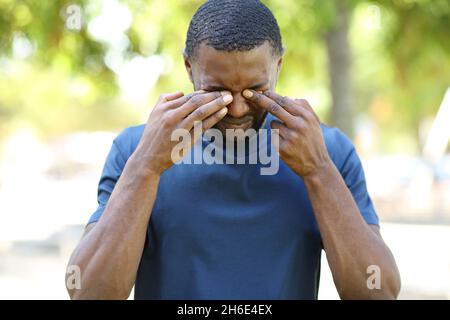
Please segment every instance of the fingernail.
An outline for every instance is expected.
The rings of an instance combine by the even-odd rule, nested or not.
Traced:
[[[222,91],[220,92],[222,96],[224,96],[228,94],[230,94],[230,92],[228,91]]]
[[[243,92],[244,97],[249,98],[251,98],[253,96],[253,92],[249,91],[251,90],[245,89]]]
[[[232,101],[233,99],[233,97],[229,94],[227,94],[223,97],[223,101],[226,103],[228,103]]]
[[[222,108],[219,112],[219,115],[222,116],[226,115],[228,111],[228,108],[224,107],[226,108]]]

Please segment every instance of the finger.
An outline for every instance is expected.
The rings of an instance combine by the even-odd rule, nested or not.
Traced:
[[[203,90],[199,90],[189,94],[181,96],[176,99],[169,101],[165,103],[164,104],[167,109],[173,109],[178,107],[184,104],[185,103],[195,95],[201,94],[207,92]]]
[[[186,103],[181,106],[175,110],[177,117],[184,118],[188,117],[193,111],[206,104],[217,99],[219,99],[226,95],[228,95],[232,97],[230,93],[226,91],[220,92],[216,91],[214,92],[202,93],[191,96]]]
[[[266,91],[262,93],[274,101],[275,101],[290,113],[297,116],[301,116],[298,110],[299,108],[296,104],[295,100],[285,96],[282,96],[272,91]]]
[[[299,105],[303,107],[309,111],[320,124],[320,120],[319,118],[310,105],[306,99],[295,99],[295,102]]]
[[[271,126],[272,127],[271,134],[271,143],[274,148],[278,154],[280,149],[284,143],[284,142],[286,139],[282,132],[281,132],[279,128],[277,128],[277,124],[274,124],[272,121]],[[278,122],[276,123],[282,124],[280,121],[276,120]],[[272,126],[273,124],[273,128]]]
[[[160,95],[159,100],[158,98],[158,103],[164,103],[178,98],[182,96],[183,96],[183,92],[178,91],[178,92],[164,94]]]
[[[199,107],[194,111],[181,123],[181,127],[191,131],[195,121],[202,121],[227,106],[234,99],[229,93],[224,96],[220,95],[219,97],[212,101],[206,104]]]
[[[265,91],[264,94],[278,103],[291,113],[297,116],[304,118],[305,120],[310,119],[314,119],[319,120],[317,116],[309,104],[306,99],[292,99],[288,97],[283,97],[272,91]]]
[[[256,92],[258,91],[252,90],[247,89],[243,91],[243,96],[249,100],[253,102],[258,106],[264,109],[278,118],[284,122],[289,126],[294,121],[294,116],[292,115],[276,102],[263,94]]]
[[[278,120],[272,120],[270,126],[271,124],[271,128],[279,131],[280,136],[285,139],[288,137],[289,133],[289,128],[287,128],[285,124]]]
[[[205,119],[202,123],[202,128],[203,132],[211,128],[220,121],[221,121],[228,112],[228,108],[226,107],[224,107],[212,115]]]

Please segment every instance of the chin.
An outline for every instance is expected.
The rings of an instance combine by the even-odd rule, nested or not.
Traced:
[[[231,124],[224,121],[221,121],[215,125],[214,128],[219,129],[224,135],[227,129],[232,130],[239,130],[246,131],[250,129],[254,129],[255,128],[255,124],[254,121],[251,121],[247,123],[237,124]]]
[[[258,133],[256,128],[255,130],[255,123],[251,122],[247,124],[237,125],[231,125],[222,121],[221,121],[213,127],[221,132],[225,140],[236,141],[240,141],[253,136]],[[229,131],[227,135],[227,130]]]

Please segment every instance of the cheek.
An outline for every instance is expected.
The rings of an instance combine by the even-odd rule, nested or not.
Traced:
[[[251,109],[252,109],[252,113],[254,117],[255,123],[259,123],[264,117],[266,113],[267,112],[259,107],[252,105],[250,105]]]
[[[193,82],[194,90],[199,90],[203,87],[203,83],[202,83],[201,79],[200,79],[197,77],[193,77],[192,82]]]
[[[200,90],[204,85],[205,80],[203,75],[200,71],[199,73],[198,67],[193,67],[192,72],[192,82],[195,90]]]

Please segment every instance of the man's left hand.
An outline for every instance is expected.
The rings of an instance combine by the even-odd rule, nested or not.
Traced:
[[[282,160],[295,172],[301,177],[305,177],[314,173],[328,166],[331,162],[325,145],[319,118],[305,99],[295,99],[281,96],[274,92],[270,91],[260,92],[247,89],[243,91],[243,96],[257,106],[264,109],[280,120],[271,121],[271,128],[279,130],[279,153]]]

